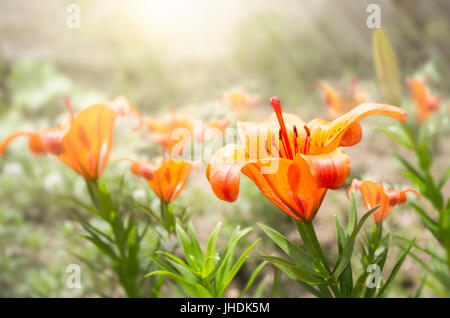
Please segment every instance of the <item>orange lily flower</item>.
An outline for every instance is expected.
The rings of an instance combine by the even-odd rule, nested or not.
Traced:
[[[100,104],[88,107],[72,118],[72,121],[66,125],[51,129],[43,129],[39,132],[35,132],[19,131],[6,138],[0,146],[0,154],[2,154],[9,143],[14,139],[21,136],[29,136],[29,147],[32,153],[37,154],[45,154],[49,153],[58,156],[60,160],[80,174],[85,178],[89,180],[97,179],[102,173],[108,160],[112,142],[112,132],[114,121],[116,116],[116,112],[105,106]]]
[[[323,90],[325,94],[325,102],[329,108],[330,120],[332,120],[345,113],[357,106],[368,101],[368,92],[358,89],[358,80],[356,76],[352,81],[352,85],[349,94],[342,95],[339,91],[325,81],[321,81],[316,85]]]
[[[230,106],[235,114],[238,118],[244,116],[249,108],[261,102],[261,98],[256,96],[249,96],[246,92],[239,90],[234,90],[229,92],[225,92],[222,97],[222,102],[225,104]]]
[[[41,155],[49,153],[51,154],[58,155],[62,150],[61,140],[67,130],[67,127],[60,127],[56,128],[46,128],[42,129],[38,132],[24,131],[18,131],[7,137],[0,145],[0,155],[2,155],[5,151],[10,142],[19,137],[23,136],[28,137],[28,143],[30,152],[36,155]]]
[[[222,133],[223,134],[224,134],[226,129],[229,125],[230,124],[230,120],[229,119],[226,119],[222,120],[213,120],[208,123],[208,128],[215,128],[219,129]]]
[[[178,135],[175,139],[173,134],[176,129],[184,129],[191,134],[193,133],[194,129],[194,121],[187,117],[179,114],[174,110],[172,109],[170,117],[157,120],[158,119],[145,118],[145,122],[149,131],[153,132],[154,136],[155,142],[163,146],[167,151],[171,153],[174,147],[181,142],[183,142],[182,148],[186,147],[189,140],[186,140],[183,135]],[[182,150],[180,150],[179,156],[182,154]]]
[[[80,112],[71,123],[70,127],[62,139],[61,143],[62,147],[62,151],[58,156],[61,161],[83,176],[86,180],[94,180],[100,177],[108,161],[112,145],[113,129],[114,124],[117,113],[105,105],[99,104],[87,107]]]
[[[66,98],[64,101],[65,105],[69,112],[69,120],[65,123],[54,128],[44,128],[37,132],[29,131],[17,131],[6,138],[0,145],[0,156],[4,153],[9,144],[18,137],[28,137],[29,151],[35,155],[41,155],[48,154],[59,155],[63,149],[61,142],[63,137],[69,128],[70,122],[74,120],[75,114],[71,105],[70,99]]]
[[[314,218],[328,189],[335,189],[341,187],[349,173],[350,167],[349,159],[340,146],[353,146],[361,140],[362,134],[359,121],[367,116],[382,115],[401,120],[406,120],[406,112],[398,107],[378,104],[362,104],[346,114],[330,122],[322,119],[315,119],[307,124],[300,118],[292,114],[282,113],[280,101],[277,97],[272,97],[271,102],[275,112],[265,120],[256,123],[238,122],[239,133],[244,146],[232,144],[226,146],[214,155],[206,171],[206,175],[216,196],[220,199],[232,202],[236,200],[238,196],[241,172],[252,180],[272,203],[297,220],[309,222]]]
[[[205,129],[196,131],[195,126],[195,121],[189,117],[178,114],[175,110],[172,110],[170,117],[160,120],[149,118],[145,118],[145,121],[149,130],[154,133],[155,138],[155,142],[161,145],[170,153],[175,149],[175,146],[181,146],[177,153],[173,154],[176,156],[181,155],[184,149],[194,138],[199,142],[203,142],[204,138]],[[208,123],[207,128],[218,128],[223,134],[230,123],[229,118],[224,120],[213,120]],[[180,133],[176,133],[176,129],[183,129],[190,135],[186,136],[181,130]]]
[[[134,128],[134,130],[139,130],[142,126],[143,122],[143,118],[141,113],[133,106],[131,104],[126,97],[122,96],[119,96],[114,99],[108,102],[107,103],[108,106],[115,111],[116,111],[119,116],[124,117],[128,116],[132,114],[136,116],[137,117],[139,122],[138,124],[139,125]]]
[[[122,158],[117,160],[118,161],[126,160],[131,162],[130,171],[135,175],[144,178],[159,198],[166,203],[170,203],[176,199],[184,188],[188,178],[197,165],[197,162],[193,162],[179,159],[169,160],[164,159],[159,162],[154,162],[136,161],[130,158]]]
[[[377,224],[381,224],[390,213],[394,206],[402,204],[407,201],[406,192],[412,192],[420,198],[421,197],[419,193],[412,189],[398,190],[390,190],[384,187],[383,185],[369,180],[361,181],[355,178],[352,182],[351,186],[347,189],[347,197],[349,197],[350,190],[360,191],[362,195],[366,209],[370,210],[377,206],[381,206],[371,216],[372,220]]]
[[[407,80],[411,95],[415,105],[416,109],[416,114],[418,122],[422,123],[426,121],[432,112],[438,111],[440,107],[440,100],[435,96],[431,94],[427,86],[422,82],[415,78]]]

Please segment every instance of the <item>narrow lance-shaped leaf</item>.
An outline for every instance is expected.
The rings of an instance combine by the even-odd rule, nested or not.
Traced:
[[[240,294],[240,297],[243,297],[248,290],[252,285],[255,280],[261,271],[267,264],[268,263],[267,261],[263,261],[256,267],[252,273],[252,274],[245,286],[242,290]]]
[[[408,254],[413,246],[415,242],[416,238],[414,238],[409,245],[407,249],[403,252],[401,256],[395,265],[391,273],[385,283],[380,290],[377,296],[378,297],[383,297],[386,292],[395,277]]]
[[[207,248],[204,257],[202,268],[202,275],[201,273],[202,278],[206,278],[214,269],[214,261],[216,257],[216,252],[215,250],[217,237],[221,227],[221,222],[219,222],[215,228],[208,241]]]
[[[380,207],[378,206],[365,213],[357,225],[351,236],[348,238],[343,250],[338,259],[334,267],[332,272],[335,277],[339,277],[342,273],[350,260],[353,250],[355,240],[357,235],[365,222],[369,217],[373,213]]]
[[[349,235],[350,236],[353,232],[356,226],[357,222],[357,215],[356,200],[355,191],[353,190],[351,191],[350,204],[349,217],[347,229],[347,235]]]
[[[227,274],[224,281],[222,282],[222,286],[220,290],[219,291],[219,295],[223,295],[227,286],[230,284],[233,279],[244,263],[250,253],[254,247],[261,239],[256,240],[251,246],[247,248],[244,252],[238,259],[231,269]]]
[[[277,245],[279,247],[288,255],[302,266],[305,271],[312,275],[316,274],[314,268],[312,264],[313,260],[311,256],[302,250],[302,248],[298,246],[291,242],[279,232],[263,224],[258,224],[260,227]]]

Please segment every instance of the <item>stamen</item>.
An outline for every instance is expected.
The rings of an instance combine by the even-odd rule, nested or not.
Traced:
[[[69,112],[71,121],[73,121],[75,117],[75,113],[73,109],[70,97],[65,97],[64,99],[64,103],[66,107]]]
[[[287,151],[285,143],[283,142],[283,138],[281,128],[279,131],[279,141],[283,147],[284,151],[285,156],[287,153]],[[283,155],[282,157],[284,157]]]
[[[279,97],[275,96],[270,99],[270,102],[276,114],[279,125],[281,129],[280,131],[284,141],[283,143],[289,159],[293,159],[292,151],[290,145],[289,139],[287,133],[283,117],[282,115],[281,104]]]
[[[276,135],[272,134],[272,144],[278,153],[278,154],[281,158],[281,153],[278,146],[277,145],[275,138],[275,136]]]
[[[294,140],[293,138],[294,144],[294,149],[296,155],[299,151],[298,150],[298,144],[297,140],[298,136],[298,134],[295,124],[293,128],[294,134]]]
[[[308,127],[306,126],[308,125],[304,125],[304,128],[306,132],[305,144],[303,153],[306,154],[307,148],[308,143],[310,139],[310,131]]]

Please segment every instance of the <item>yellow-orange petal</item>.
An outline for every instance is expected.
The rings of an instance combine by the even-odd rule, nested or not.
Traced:
[[[370,103],[366,103],[360,105],[349,112],[339,117],[331,122],[319,119],[315,119],[307,124],[311,132],[311,140],[309,150],[309,154],[318,154],[331,152],[338,148],[341,144],[341,141],[344,140],[344,145],[353,145],[356,140],[359,141],[360,137],[360,129],[352,127],[354,125],[359,125],[359,121],[370,116],[381,115],[393,118],[402,121],[406,119],[406,112],[401,108],[389,105]],[[355,133],[355,130],[359,136],[346,136],[347,132],[349,134]]]
[[[64,150],[59,156],[60,160],[80,174],[85,178],[91,180],[97,179],[102,173],[107,163],[112,146],[113,128],[114,123],[117,113],[105,105],[100,104],[89,107],[83,110],[76,116],[62,140]]]
[[[145,177],[149,185],[162,201],[169,203],[175,200],[180,194],[184,188],[188,178],[195,168],[194,162],[178,159],[164,161],[158,165],[160,166],[153,170],[151,174],[146,174]]]
[[[237,124],[239,137],[247,153],[251,159],[255,159],[271,157],[287,157],[287,149],[284,149],[283,144],[279,139],[280,126],[278,122],[276,113],[273,113],[265,119],[255,123],[249,122],[238,122]],[[305,122],[299,117],[295,115],[287,113],[282,113],[290,148],[293,149],[299,148],[303,149],[305,144],[306,136],[306,131],[304,130]],[[294,128],[296,126],[297,135],[295,137]]]
[[[302,196],[298,196],[290,182],[292,177],[296,178],[297,175],[293,176],[290,168],[295,163],[291,160],[280,158],[263,161],[258,161],[250,162],[242,168],[242,173],[252,180],[257,185],[261,192],[269,201],[292,217],[298,220],[304,221],[305,207],[307,203]],[[297,183],[302,180],[297,179]]]

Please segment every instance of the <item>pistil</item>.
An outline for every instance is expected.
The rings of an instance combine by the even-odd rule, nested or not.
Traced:
[[[278,123],[279,123],[282,140],[283,145],[287,154],[288,159],[294,160],[293,159],[293,155],[288,136],[284,120],[282,115],[281,104],[279,97],[275,96],[271,98],[270,102],[274,110],[277,117]]]

